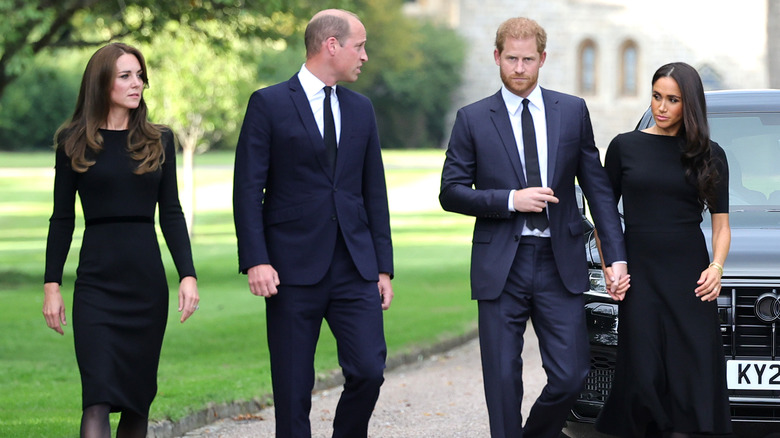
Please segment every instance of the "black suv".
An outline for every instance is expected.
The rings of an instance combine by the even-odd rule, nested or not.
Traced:
[[[732,232],[732,243],[724,269],[721,294],[717,301],[730,399],[731,413],[735,434],[741,437],[780,437],[780,90],[706,92],[708,115],[712,139],[720,144],[726,152],[729,163],[730,221]],[[586,235],[586,248],[589,260],[591,290],[587,292],[585,308],[591,347],[591,369],[586,386],[572,410],[565,431],[570,436],[598,436],[592,426],[610,390],[614,370],[619,316],[617,304],[606,293],[599,257],[592,234],[592,225],[586,220],[589,231]],[[652,115],[648,109],[636,128],[643,129],[654,124]],[[711,232],[709,214],[705,214],[702,228],[710,246]]]

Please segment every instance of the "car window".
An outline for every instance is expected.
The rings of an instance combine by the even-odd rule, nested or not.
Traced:
[[[712,139],[720,144],[726,152],[730,175],[729,182],[730,206],[747,205],[780,205],[780,113],[732,113],[730,114],[709,114],[709,121]]]

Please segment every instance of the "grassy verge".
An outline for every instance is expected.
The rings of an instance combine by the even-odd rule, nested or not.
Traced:
[[[211,403],[256,399],[270,393],[263,301],[249,294],[244,277],[237,274],[235,239],[230,208],[232,176],[232,153],[218,152],[196,157],[196,210],[193,243],[202,307],[187,324],[179,324],[174,283],[171,287],[170,315],[160,363],[158,396],[152,406],[151,418],[176,420]],[[80,412],[80,383],[69,326],[63,338],[47,328],[40,312],[42,301],[42,278],[46,233],[51,210],[52,156],[37,154],[0,154],[0,227],[4,230],[0,237],[0,334],[0,436],[49,437],[77,437]],[[389,354],[397,354],[467,332],[475,326],[475,306],[468,298],[468,265],[471,219],[442,212],[436,199],[442,151],[386,151],[385,156],[395,251],[396,277],[393,284],[396,295],[392,308],[384,315]],[[316,371],[325,375],[338,367],[334,340],[325,327],[318,348]],[[63,285],[68,316],[82,228],[77,224]],[[175,272],[169,256],[163,251],[168,274]]]

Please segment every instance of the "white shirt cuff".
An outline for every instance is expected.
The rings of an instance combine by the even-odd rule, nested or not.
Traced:
[[[513,205],[513,201],[514,193],[516,190],[512,189],[514,190],[510,190],[508,200],[508,209],[510,212],[514,212],[516,211]]]

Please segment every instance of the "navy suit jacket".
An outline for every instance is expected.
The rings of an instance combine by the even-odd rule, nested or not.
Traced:
[[[472,299],[496,299],[503,290],[514,259],[527,214],[508,211],[509,190],[527,188],[524,174],[506,105],[500,92],[460,109],[453,128],[442,173],[440,203],[445,210],[475,216],[471,265]],[[548,205],[551,241],[557,267],[564,284],[571,293],[581,293],[589,289],[582,220],[576,201],[575,178],[586,196],[598,229],[606,264],[626,259],[622,230],[613,193],[595,146],[589,114],[584,99],[542,88],[546,116],[548,147],[548,183],[560,203]]]
[[[238,242],[239,269],[242,273],[259,264],[271,264],[279,274],[280,282],[285,285],[311,285],[322,279],[331,263],[338,230],[342,233],[349,252],[361,276],[366,280],[378,280],[378,272],[393,273],[392,248],[386,187],[376,122],[372,105],[366,97],[341,86],[336,88],[341,114],[341,129],[335,173],[332,175],[327,159],[324,141],[319,131],[306,95],[296,74],[290,80],[254,92],[250,98],[237,146],[234,179],[234,218]]]

